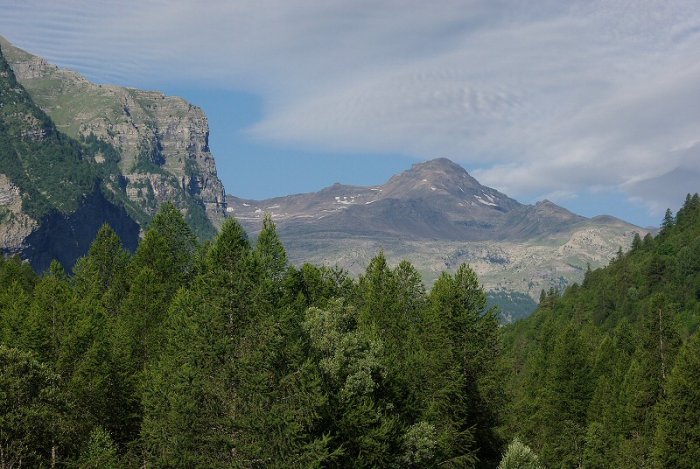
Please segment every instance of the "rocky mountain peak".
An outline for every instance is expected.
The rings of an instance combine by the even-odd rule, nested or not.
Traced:
[[[577,221],[582,220],[585,218],[571,212],[568,210],[554,203],[547,199],[536,202],[533,212],[539,216],[544,216],[564,220]]]
[[[463,168],[447,158],[439,158],[415,164],[409,169],[392,177],[383,187],[383,196],[401,199],[412,199],[443,195],[451,195],[459,198],[470,197],[482,193],[486,189]]]

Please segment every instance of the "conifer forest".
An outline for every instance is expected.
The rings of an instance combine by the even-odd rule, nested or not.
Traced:
[[[390,266],[381,251],[357,278],[338,268],[291,265],[269,216],[256,240],[249,239],[239,223],[230,217],[214,240],[200,244],[177,208],[164,204],[132,255],[108,225],[102,226],[87,255],[68,273],[56,262],[40,274],[16,258],[0,260],[0,467],[160,468],[171,467],[233,468],[356,467],[403,468],[443,467],[508,468],[691,468],[700,465],[700,200],[696,193],[675,215],[668,211],[659,234],[635,239],[630,252],[620,252],[607,267],[586,272],[584,280],[561,291],[543,291],[537,311],[527,318],[502,327],[497,308],[486,308],[486,295],[475,272],[466,263],[453,273],[443,273],[428,290],[409,261]]]

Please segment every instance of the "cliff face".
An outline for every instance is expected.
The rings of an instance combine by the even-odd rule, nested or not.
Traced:
[[[119,152],[120,158],[118,163],[128,198],[148,214],[153,215],[164,201],[172,201],[184,212],[200,234],[209,235],[222,224],[226,214],[226,201],[223,186],[217,176],[215,163],[208,146],[208,123],[203,111],[180,98],[166,96],[161,93],[109,85],[94,84],[75,72],[62,69],[15,47],[0,37],[0,45],[19,82],[29,93],[35,103],[50,116],[59,130],[79,140],[93,135],[110,144]],[[96,162],[101,163],[98,155]]]
[[[69,271],[78,258],[87,252],[102,224],[109,223],[120,237],[124,246],[129,249],[135,249],[139,238],[140,226],[127,212],[126,207],[131,203],[124,192],[111,187],[104,179],[117,178],[114,151],[109,154],[99,154],[93,147],[82,145],[59,131],[51,120],[36,104],[18,81],[0,50],[0,253],[20,256],[30,262],[34,268],[40,271],[47,269],[53,259],[58,259]],[[145,216],[137,207],[128,207],[132,212]]]
[[[12,183],[6,175],[0,173],[0,246],[6,253],[14,255],[20,253],[26,245],[25,239],[38,227],[38,222],[26,214],[22,210],[22,200],[20,188]]]

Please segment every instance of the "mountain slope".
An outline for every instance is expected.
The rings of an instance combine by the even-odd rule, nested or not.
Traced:
[[[108,161],[102,168],[94,164],[95,153],[78,142],[58,131],[49,117],[37,107],[27,92],[18,82],[0,50],[0,245],[4,254],[22,254],[39,270],[46,269],[53,258],[57,258],[70,268],[75,260],[86,251],[100,226],[107,221],[112,225],[126,246],[133,249],[138,242],[139,226],[129,215],[123,205],[111,201],[119,198],[118,194],[101,190],[101,178],[107,176]]]
[[[233,213],[255,230],[255,221],[261,219],[264,212],[270,212],[284,233],[351,233],[355,235],[400,237],[405,240],[440,240],[461,241],[524,240],[561,231],[566,232],[577,224],[589,222],[586,218],[574,214],[548,201],[541,202],[533,206],[524,205],[493,189],[482,185],[461,167],[449,160],[442,158],[414,165],[411,169],[394,176],[379,187],[361,187],[336,184],[319,192],[258,201],[229,198]],[[608,224],[602,219],[599,224]],[[611,218],[610,224],[617,222]]]
[[[120,175],[118,183],[124,187],[128,199],[151,217],[164,201],[171,201],[186,213],[187,220],[201,238],[211,237],[225,218],[225,196],[223,186],[216,173],[215,161],[208,148],[208,122],[202,110],[177,97],[168,97],[160,93],[116,86],[95,84],[76,73],[48,63],[43,59],[15,47],[0,36],[0,45],[19,82],[23,85],[33,100],[55,123],[58,129],[77,140],[91,142],[98,148],[112,148],[118,155],[117,164]],[[98,151],[97,163],[104,161],[104,155]]]
[[[589,272],[581,284],[566,290],[563,295],[550,291],[532,316],[504,329],[505,368],[511,370],[507,389],[513,404],[506,414],[506,433],[519,436],[540,455],[547,467],[697,467],[700,401],[696,399],[697,377],[700,370],[697,360],[700,319],[700,196],[688,196],[685,204],[675,217],[667,216],[658,236],[635,240],[630,251],[615,258],[607,267]],[[684,361],[684,342],[688,348],[686,358],[694,357],[695,363]]]
[[[537,300],[541,289],[560,288],[582,278],[588,263],[594,267],[605,265],[620,247],[627,249],[636,233],[646,234],[645,230],[611,217],[584,218],[546,200],[533,205],[525,205],[491,188],[482,185],[457,164],[445,158],[421,163],[391,178],[383,186],[363,187],[336,184],[315,193],[299,194],[259,201],[228,197],[229,209],[250,232],[259,232],[264,213],[271,213],[292,261],[337,265],[359,274],[371,257],[382,248],[393,263],[407,257],[421,272],[429,283],[443,270],[449,270],[466,261],[476,269],[484,285],[493,292],[505,290],[525,293]]]

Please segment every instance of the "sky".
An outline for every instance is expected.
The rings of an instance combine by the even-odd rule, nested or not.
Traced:
[[[219,0],[197,1],[173,0],[0,0],[0,33],[16,45],[57,64],[81,72],[93,81],[157,90],[181,96],[204,109],[210,119],[210,145],[227,192],[245,198],[262,198],[316,190],[336,182],[366,185],[378,184],[414,163],[444,156],[464,166],[479,181],[527,204],[546,198],[583,215],[611,214],[642,226],[658,226],[666,207],[679,208],[687,193],[700,191],[700,4],[695,0],[522,1],[518,0]]]

